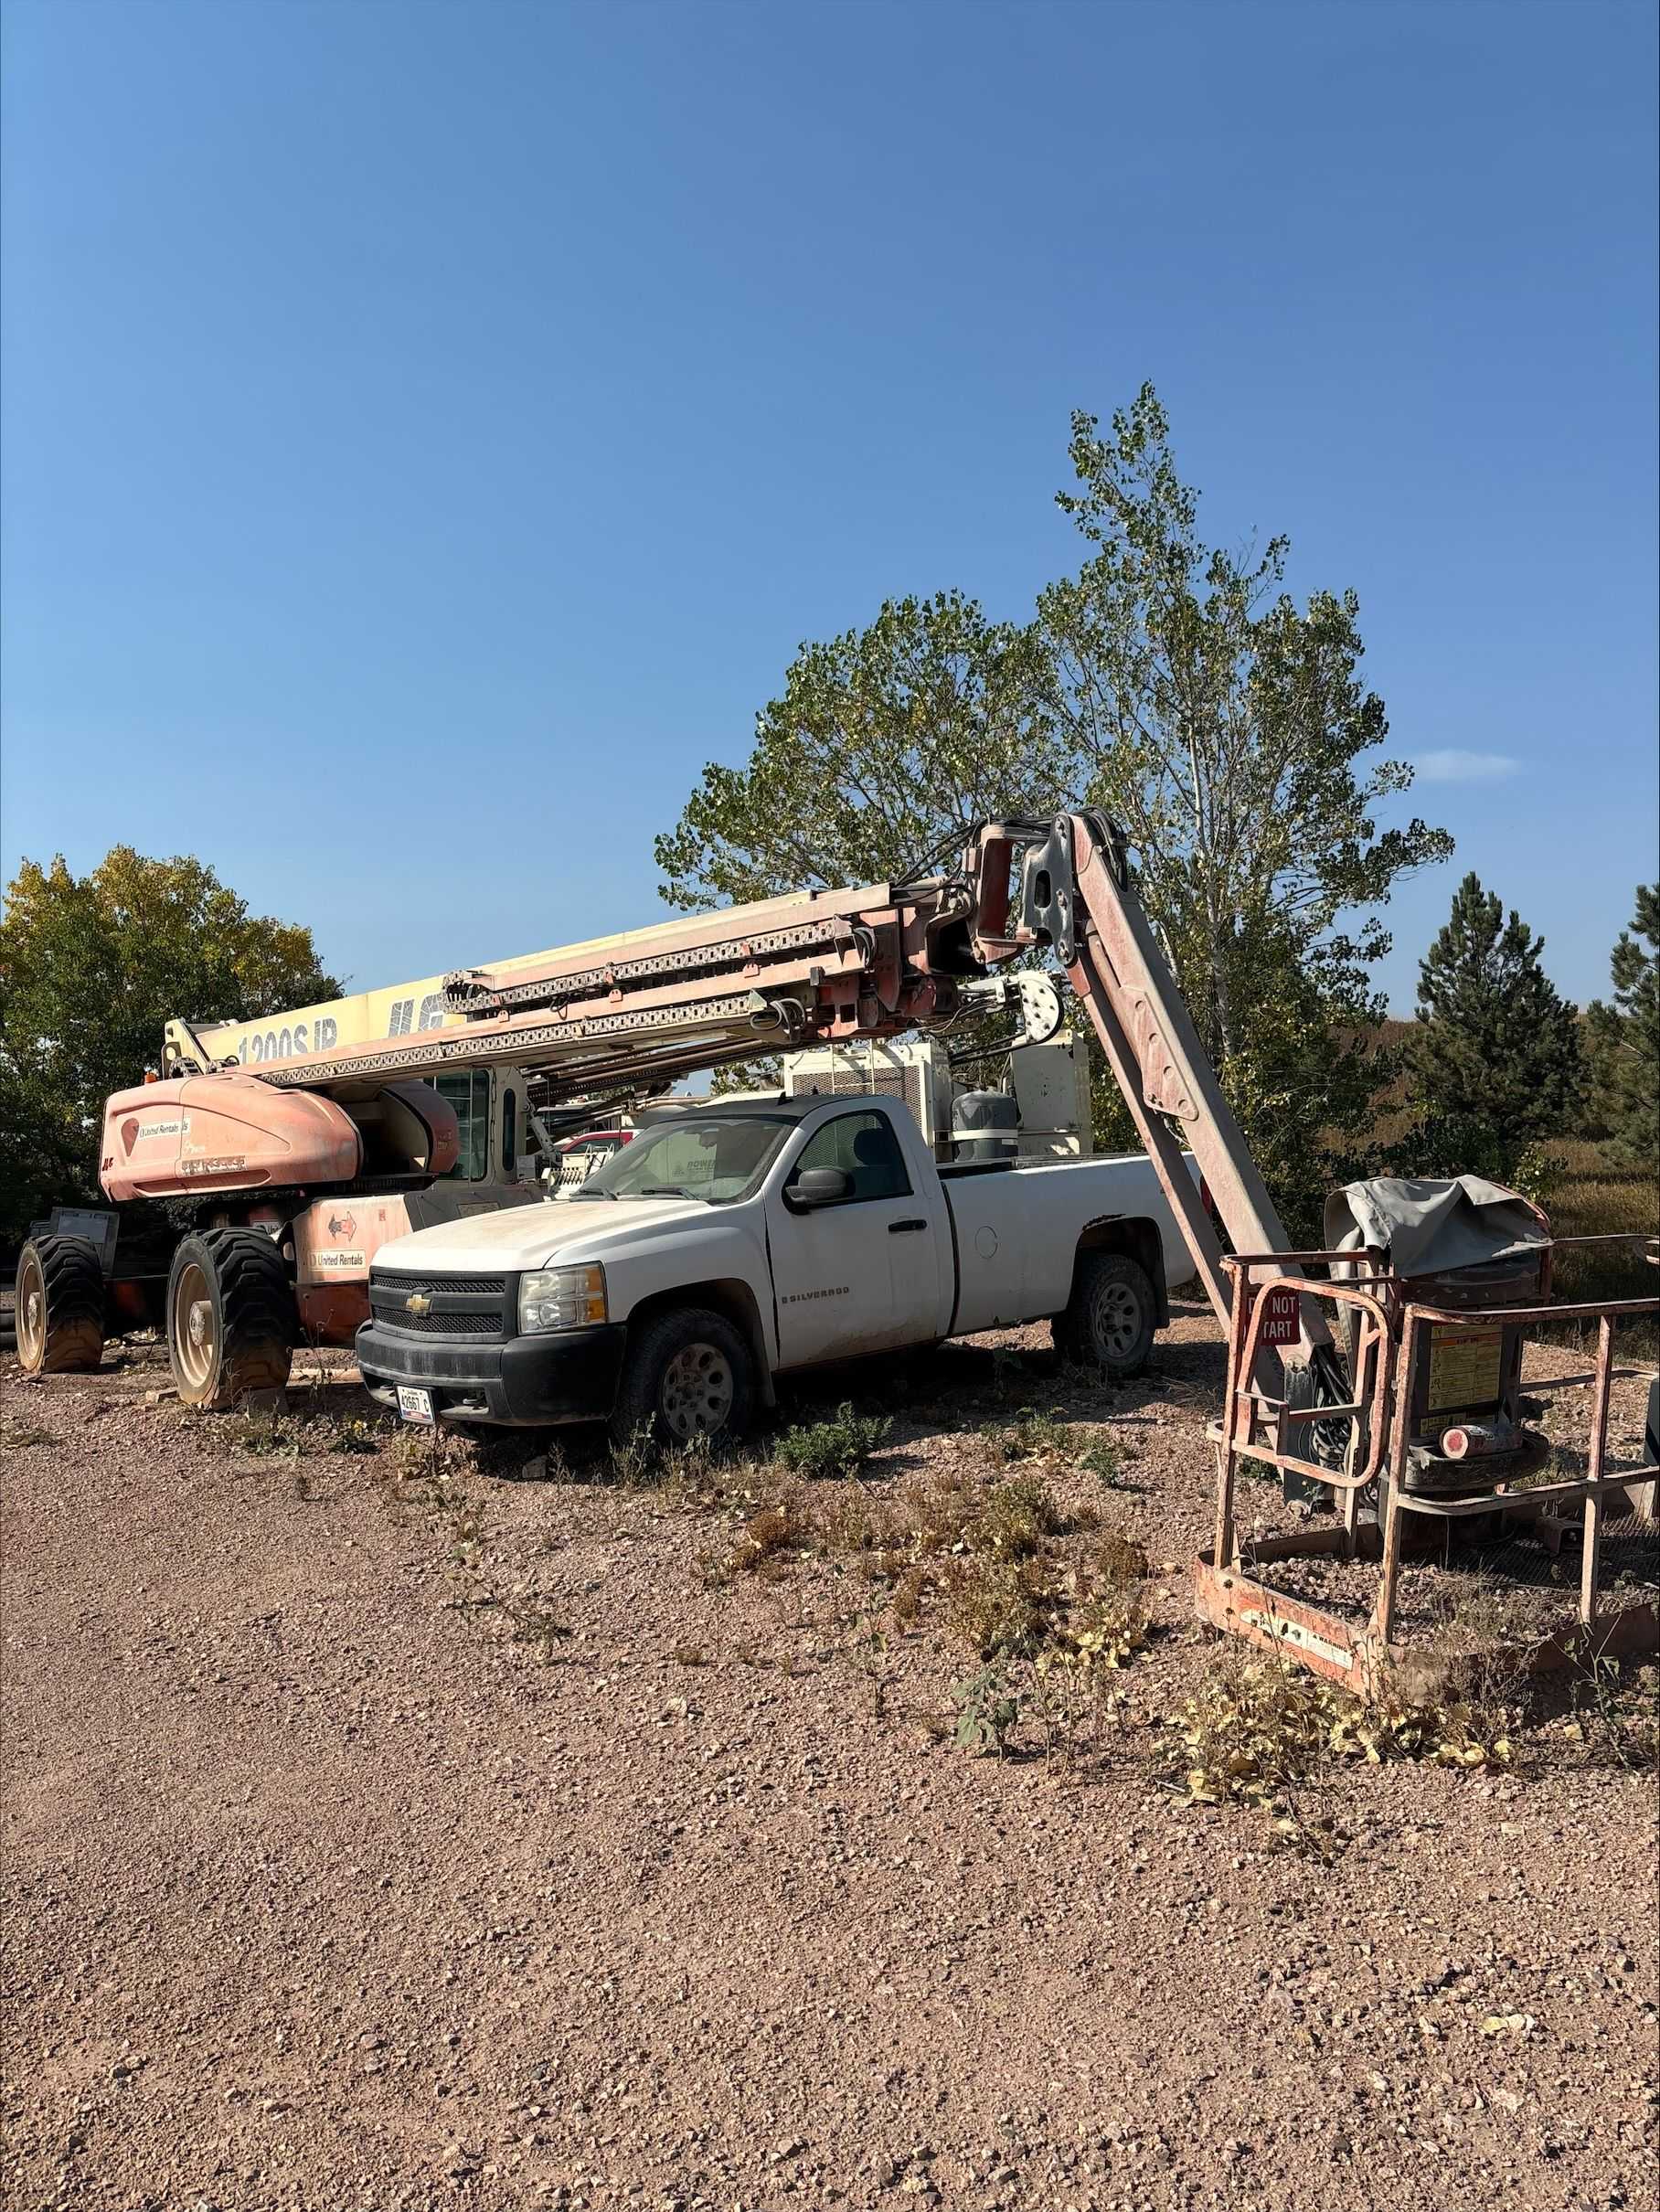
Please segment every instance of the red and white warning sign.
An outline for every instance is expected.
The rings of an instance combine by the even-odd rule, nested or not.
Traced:
[[[1261,1294],[1264,1308],[1260,1343],[1266,1346],[1284,1347],[1297,1345],[1301,1337],[1300,1297],[1296,1287],[1277,1283],[1264,1288]]]

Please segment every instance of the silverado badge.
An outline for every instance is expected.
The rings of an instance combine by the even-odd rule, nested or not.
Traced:
[[[418,1316],[424,1315],[431,1310],[432,1302],[430,1296],[420,1292],[417,1292],[409,1296],[404,1303],[406,1312]]]

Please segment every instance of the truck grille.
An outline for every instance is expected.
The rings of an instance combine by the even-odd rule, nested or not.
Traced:
[[[465,1336],[500,1341],[512,1333],[516,1318],[507,1276],[421,1275],[371,1270],[369,1298],[372,1316],[377,1326],[395,1333],[442,1338]],[[425,1312],[409,1312],[408,1302],[412,1295],[431,1302]]]
[[[448,1337],[461,1335],[498,1338],[504,1334],[500,1313],[485,1313],[432,1312],[420,1315],[409,1313],[399,1304],[388,1309],[375,1305],[374,1317],[378,1325],[402,1333],[431,1335]]]

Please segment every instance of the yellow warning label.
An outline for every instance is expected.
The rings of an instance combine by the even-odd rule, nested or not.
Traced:
[[[1498,1329],[1438,1329],[1434,1332],[1431,1350],[1428,1409],[1470,1409],[1493,1403],[1499,1398],[1503,1335]]]

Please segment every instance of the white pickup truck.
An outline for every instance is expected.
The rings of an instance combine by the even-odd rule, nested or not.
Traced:
[[[717,1100],[652,1122],[567,1199],[458,1219],[384,1244],[370,1270],[371,1317],[356,1337],[360,1371],[372,1394],[410,1419],[530,1426],[606,1420],[620,1439],[648,1427],[665,1441],[738,1433],[785,1372],[1048,1317],[1064,1351],[1123,1377],[1140,1368],[1167,1313],[1166,1284],[1192,1274],[1174,1217],[1146,1157],[937,1167],[908,1109],[885,1096],[741,1103]]]

